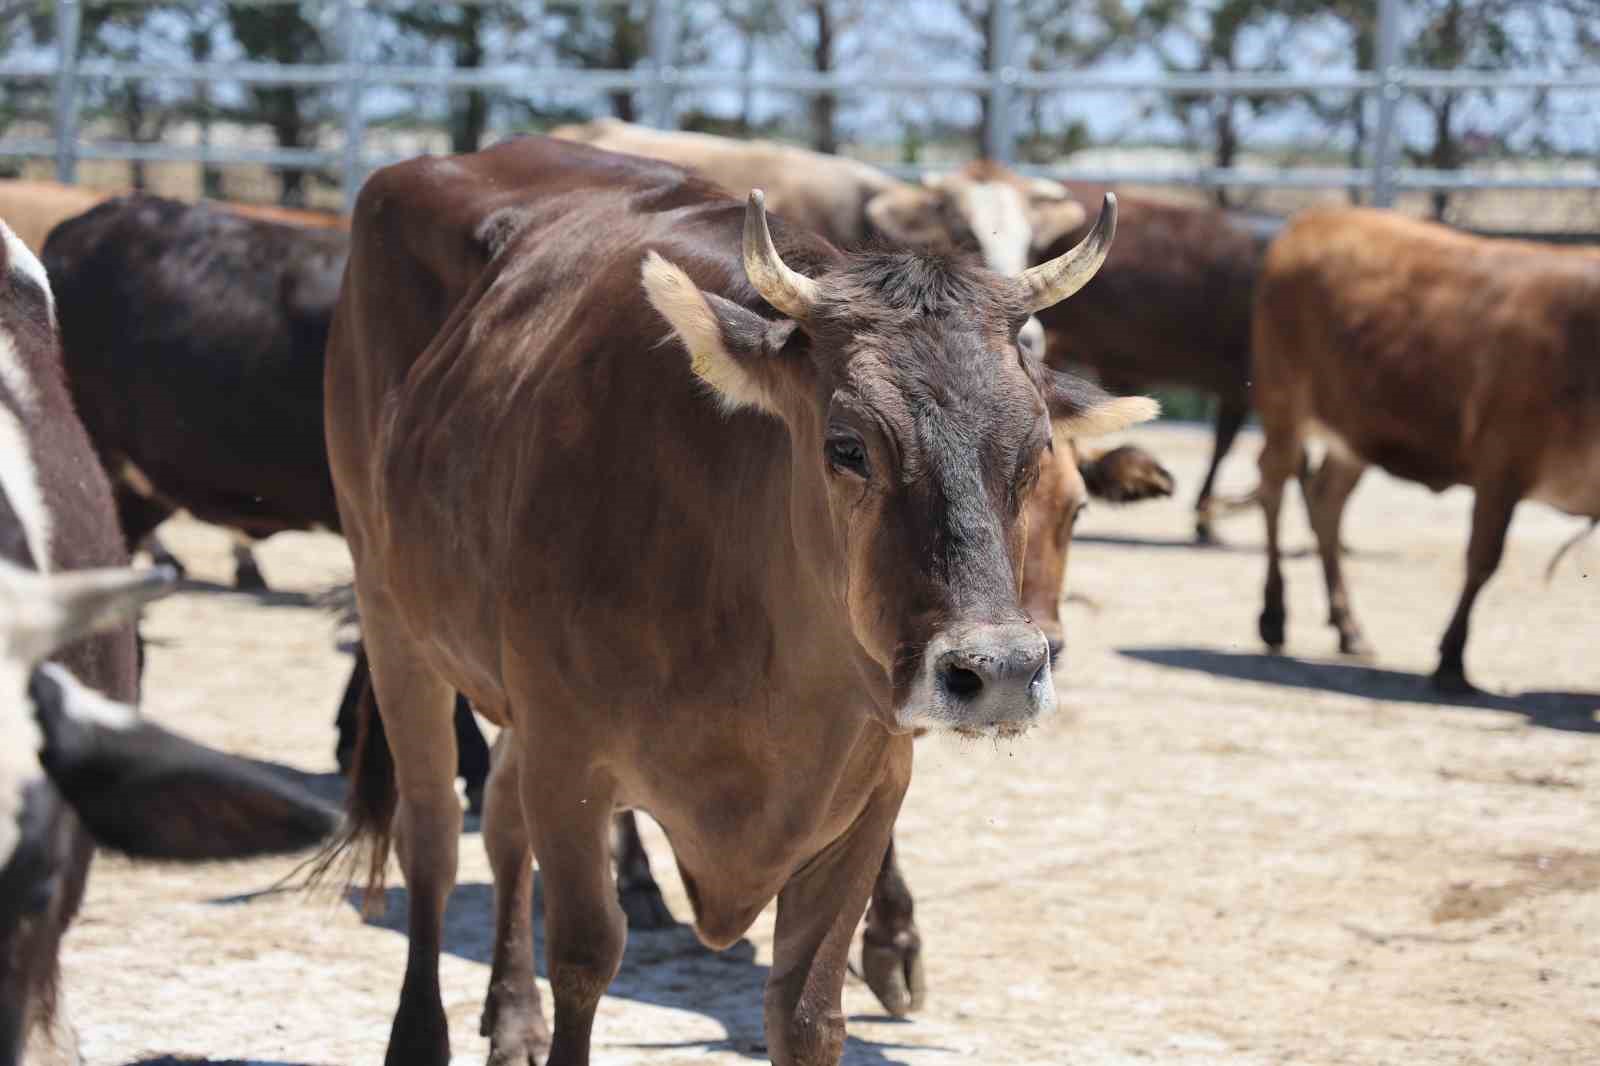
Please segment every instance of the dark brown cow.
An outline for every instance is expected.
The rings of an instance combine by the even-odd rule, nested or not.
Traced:
[[[171,587],[170,575],[111,569],[127,561],[110,491],[63,381],[53,302],[47,276],[30,250],[0,221],[0,715],[5,721],[0,759],[0,1066],[28,1062],[76,1061],[76,1043],[58,988],[60,942],[82,899],[95,842],[135,856],[175,859],[239,857],[307,847],[326,836],[335,823],[330,812],[258,767],[204,749],[138,720],[129,704],[138,694],[137,652],[129,618],[141,603]]]
[[[1115,389],[1138,389],[1175,384],[1214,394],[1218,399],[1215,448],[1196,502],[1196,532],[1200,542],[1212,541],[1212,494],[1217,471],[1249,413],[1251,304],[1263,254],[1275,224],[1267,220],[1206,208],[1181,206],[1127,195],[1119,200],[1122,223],[1120,236],[1103,269],[1078,298],[1040,313],[1047,337],[1047,357],[1054,366],[1086,365]],[[1083,236],[1078,229],[1044,251],[1045,256],[1059,254]],[[1075,185],[1072,190],[1089,203],[1104,193],[1098,187]]]
[[[113,198],[53,229],[43,252],[61,312],[64,358],[75,403],[112,480],[118,512],[130,548],[147,542],[157,527],[180,508],[249,539],[287,530],[340,527],[327,464],[323,427],[323,366],[327,335],[349,245],[346,234],[241,217],[239,212],[145,196]],[[488,774],[488,749],[464,700],[456,711],[461,772],[476,807]],[[359,656],[339,714],[341,766],[355,746],[356,704],[365,688],[364,660]],[[262,586],[248,547],[235,543],[238,584]]]
[[[1438,490],[1464,483],[1476,492],[1464,588],[1443,639],[1434,684],[1449,692],[1469,689],[1462,659],[1473,602],[1498,565],[1514,507],[1523,498],[1537,499],[1578,516],[1600,514],[1600,256],[1507,240],[1488,240],[1376,210],[1337,209],[1306,212],[1290,224],[1268,253],[1256,300],[1255,397],[1265,436],[1259,492],[1266,516],[1268,571],[1260,634],[1273,649],[1284,644],[1285,611],[1277,529],[1283,485],[1300,468],[1306,439],[1322,437],[1329,450],[1306,494],[1328,588],[1331,620],[1345,654],[1368,650],[1344,586],[1338,536],[1344,506],[1367,464]]]
[[[393,778],[358,776],[352,810],[357,828],[384,831],[394,815],[410,897],[410,954],[387,1062],[439,1066],[450,1058],[437,972],[444,904],[453,881],[461,815],[452,793],[451,687],[515,731],[513,770],[492,776],[484,831],[497,885],[497,943],[485,1020],[495,1063],[535,1062],[547,1039],[529,955],[530,848],[541,868],[555,1021],[549,1066],[587,1064],[594,1011],[621,958],[625,926],[610,879],[607,836],[614,809],[645,808],[667,829],[705,942],[726,947],[778,895],[776,951],[766,1002],[769,1053],[779,1065],[837,1063],[845,1039],[840,999],[848,947],[880,867],[910,771],[910,732],[925,726],[982,736],[1019,734],[1055,702],[1045,639],[1018,604],[1023,502],[1049,440],[1049,415],[1101,431],[1154,413],[1148,400],[1118,400],[1024,359],[1014,339],[1027,315],[1080,287],[1103,256],[1114,214],[1073,255],[1012,278],[913,253],[849,254],[780,226],[776,250],[758,195],[745,207],[672,166],[536,137],[461,157],[419,160],[380,170],[363,189],[328,357],[329,450],[381,711],[395,759]]]

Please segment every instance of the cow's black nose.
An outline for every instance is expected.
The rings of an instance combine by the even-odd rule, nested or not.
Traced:
[[[977,631],[959,646],[940,653],[935,665],[937,683],[945,696],[960,703],[994,702],[996,711],[1008,706],[1027,707],[1033,686],[1049,671],[1051,654],[1049,646],[1037,629],[1030,626],[993,626]]]

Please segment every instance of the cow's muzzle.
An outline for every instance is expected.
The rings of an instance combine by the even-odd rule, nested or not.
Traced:
[[[1041,717],[1054,711],[1056,701],[1048,642],[1039,629],[1031,624],[987,624],[952,627],[937,635],[925,648],[919,679],[911,696],[898,715],[902,727],[946,729],[968,736],[1012,736],[1022,734]]]

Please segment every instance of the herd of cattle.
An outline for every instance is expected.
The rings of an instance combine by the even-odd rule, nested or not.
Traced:
[[[458,157],[415,159],[377,172],[351,217],[0,182],[0,629],[15,738],[0,770],[0,1066],[72,1049],[56,975],[59,941],[81,899],[94,843],[137,856],[196,859],[324,846],[322,869],[363,848],[374,890],[395,847],[409,892],[410,951],[386,1061],[393,1066],[444,1066],[450,1053],[437,973],[445,902],[454,881],[464,776],[495,875],[495,949],[483,1020],[495,1066],[586,1064],[596,1004],[619,967],[626,928],[670,922],[629,811],[648,810],[669,836],[703,941],[730,945],[775,896],[779,912],[765,1023],[774,1063],[836,1064],[847,953],[864,912],[863,976],[897,1016],[923,1005],[922,947],[891,836],[920,732],[1012,737],[1051,711],[1063,638],[1059,606],[1073,524],[1090,496],[1119,503],[1171,494],[1172,477],[1141,448],[1092,451],[1084,440],[1154,416],[1153,402],[1114,396],[1066,369],[1088,367],[1110,389],[1185,385],[1217,396],[1216,449],[1196,502],[1196,539],[1212,541],[1215,472],[1252,408],[1265,430],[1257,497],[1266,515],[1268,568],[1260,636],[1276,649],[1286,638],[1277,523],[1286,479],[1302,479],[1341,652],[1367,651],[1341,575],[1339,519],[1366,464],[1438,489],[1465,483],[1476,491],[1466,581],[1433,681],[1461,691],[1468,618],[1523,497],[1600,517],[1600,255],[1466,235],[1369,209],[1317,209],[1286,223],[1023,177],[985,161],[916,186],[839,157],[604,120]],[[154,530],[179,508],[238,533],[237,583],[261,585],[248,542],[287,529],[327,528],[349,542],[363,639],[339,713],[339,765],[353,778],[344,822],[265,770],[140,723],[135,612],[176,576]],[[533,858],[543,878],[553,1028],[546,1025],[531,958]],[[120,568],[141,545],[169,564],[145,574]],[[502,727],[492,759],[473,712]]]

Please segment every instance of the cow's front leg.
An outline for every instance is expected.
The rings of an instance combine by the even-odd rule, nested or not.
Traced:
[[[862,938],[862,966],[864,978],[884,1008],[894,1017],[904,1017],[923,1008],[925,1001],[925,981],[920,934],[914,922],[914,899],[899,866],[892,838],[873,888]]]
[[[585,751],[568,749],[561,737],[535,737],[532,729],[518,739],[522,761],[521,788],[524,815],[543,880],[547,963],[553,1001],[554,1031],[547,1066],[588,1066],[592,1028],[599,1001],[620,967],[626,939],[626,924],[612,875],[609,839],[616,788],[608,773],[593,765]]]
[[[910,741],[905,738],[902,773],[890,774],[851,829],[787,883],[779,895],[773,962],[765,997],[765,1026],[771,1058],[775,1066],[837,1066],[846,1040],[842,996],[849,948],[891,840],[893,825],[909,779]]]

